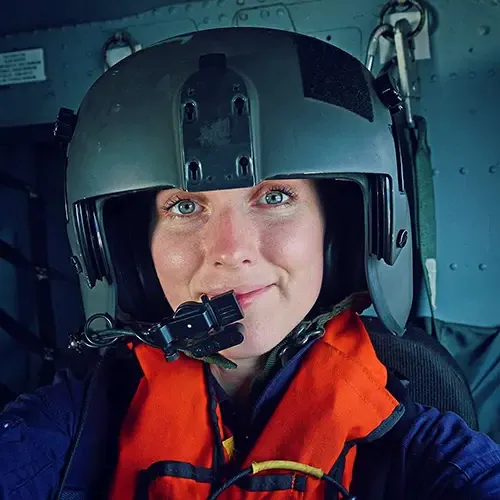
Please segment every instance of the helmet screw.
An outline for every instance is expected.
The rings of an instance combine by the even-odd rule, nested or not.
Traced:
[[[404,229],[399,231],[396,242],[398,248],[403,248],[406,246],[408,239],[408,231]]]

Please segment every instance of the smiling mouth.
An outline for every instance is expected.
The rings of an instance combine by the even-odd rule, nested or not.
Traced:
[[[257,299],[268,292],[273,285],[270,285],[247,293],[239,294],[235,294],[236,298],[242,309],[246,309]]]

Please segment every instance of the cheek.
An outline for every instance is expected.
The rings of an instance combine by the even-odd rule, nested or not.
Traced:
[[[266,259],[285,269],[289,274],[294,275],[309,273],[313,271],[322,270],[323,264],[323,247],[324,235],[322,222],[315,217],[304,217],[295,219],[271,228],[264,233],[262,241],[262,247],[263,253]]]
[[[190,280],[197,266],[198,258],[194,250],[196,247],[189,238],[173,238],[166,235],[159,227],[152,236],[151,245],[151,252],[153,261],[161,286],[168,301],[174,310],[183,302],[189,298],[189,288]]]

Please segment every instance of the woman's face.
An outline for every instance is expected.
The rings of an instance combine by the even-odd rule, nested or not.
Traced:
[[[253,188],[188,193],[179,189],[170,189],[159,192],[156,199],[157,220],[152,235],[151,246],[153,261],[166,298],[174,310],[185,301],[200,301],[201,295],[206,294],[210,297],[234,289],[245,316],[242,322],[245,327],[244,342],[221,353],[234,360],[259,356],[271,350],[303,319],[313,306],[319,294],[323,273],[324,220],[318,196],[310,180],[280,180],[263,182]]]

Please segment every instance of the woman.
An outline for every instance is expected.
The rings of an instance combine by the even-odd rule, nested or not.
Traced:
[[[0,457],[3,498],[355,498],[495,498],[500,495],[500,450],[487,436],[472,431],[457,415],[411,403],[402,385],[378,359],[358,313],[367,306],[365,290],[384,323],[395,334],[403,333],[411,303],[411,253],[408,205],[401,181],[397,130],[390,131],[391,118],[374,91],[374,81],[358,61],[333,46],[308,37],[278,31],[240,28],[209,31],[180,37],[141,51],[113,68],[96,83],[83,102],[68,153],[67,196],[70,240],[75,266],[80,273],[87,321],[83,343],[101,347],[116,336],[134,332],[137,339],[106,350],[94,370],[82,382],[69,373],[60,374],[54,384],[9,405],[1,416]],[[201,334],[197,325],[218,326],[207,336]],[[228,309],[209,309],[222,296]]]

